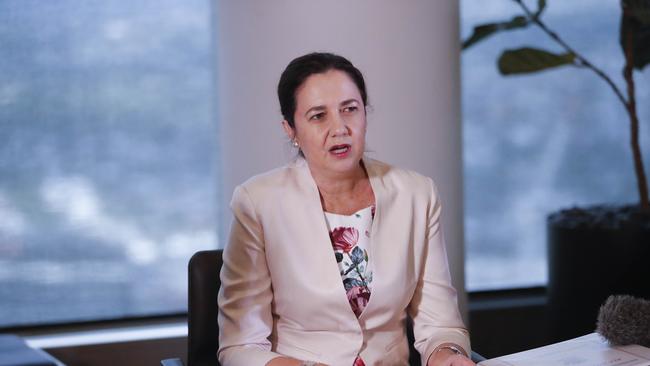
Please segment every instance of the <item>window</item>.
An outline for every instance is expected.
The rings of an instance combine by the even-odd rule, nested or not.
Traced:
[[[629,122],[622,106],[608,86],[591,72],[573,67],[566,67],[534,74],[506,77],[499,75],[496,65],[499,54],[507,48],[534,46],[557,52],[562,50],[535,26],[522,30],[500,33],[462,52],[464,174],[465,180],[465,234],[467,246],[466,278],[469,291],[546,285],[546,216],[556,210],[573,206],[606,203],[632,203],[638,200],[629,142]],[[581,0],[577,1],[549,1],[542,19],[577,51],[603,70],[623,89],[624,85],[621,75],[623,59],[618,41],[620,10],[618,1]],[[462,0],[461,5],[462,37],[467,39],[475,25],[497,21],[504,21],[522,13],[521,8],[512,0],[491,1],[487,7],[482,0]],[[641,143],[646,158],[650,149],[650,73],[635,73],[641,125]],[[537,1],[526,1],[532,9],[536,9]]]
[[[145,316],[183,312],[186,308],[186,262],[196,250],[217,247],[217,131],[214,115],[215,101],[210,0],[56,1],[7,0],[0,2],[0,327]]]

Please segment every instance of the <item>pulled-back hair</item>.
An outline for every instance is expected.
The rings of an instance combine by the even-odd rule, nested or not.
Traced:
[[[292,60],[283,72],[280,79],[277,90],[282,114],[284,118],[292,128],[295,128],[294,116],[296,108],[296,91],[305,81],[310,75],[324,73],[331,70],[338,70],[346,73],[356,85],[361,95],[364,106],[367,106],[367,96],[365,82],[362,73],[348,60],[341,56],[330,53],[316,52],[301,56]]]

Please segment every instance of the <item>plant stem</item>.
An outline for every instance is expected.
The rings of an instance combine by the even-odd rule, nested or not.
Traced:
[[[558,34],[547,27],[545,23],[540,20],[538,16],[535,16],[522,0],[513,0],[521,6],[529,19],[531,21],[537,25],[555,41],[563,47],[566,51],[575,55],[576,59],[579,62],[579,66],[587,67],[595,73],[609,85],[622,103],[627,107],[627,101],[621,91],[611,79],[601,70],[577,52],[564,41]]]
[[[630,129],[631,131],[630,140],[634,161],[634,165],[637,178],[637,182],[640,198],[641,209],[645,211],[650,211],[650,205],[648,195],[648,187],[642,159],[642,155],[639,144],[639,123],[636,106],[635,89],[635,84],[633,76],[634,59],[633,48],[634,34],[630,28],[630,21],[626,14],[623,13],[621,26],[624,37],[623,41],[625,58],[625,65],[623,69],[623,75],[627,84],[628,102],[626,106],[630,121]]]
[[[644,169],[642,155],[639,144],[639,122],[636,108],[635,91],[635,87],[633,75],[633,59],[632,32],[629,30],[625,32],[626,36],[624,49],[626,62],[623,72],[627,87],[628,99],[626,99],[622,92],[616,85],[602,70],[595,66],[571,47],[556,33],[547,27],[545,23],[540,20],[538,16],[532,13],[523,0],[513,0],[520,5],[526,14],[529,20],[537,25],[555,41],[567,51],[575,55],[576,59],[580,66],[586,67],[594,72],[610,86],[620,101],[624,106],[629,118],[631,131],[630,140],[633,156],[634,165],[640,202],[640,206],[643,211],[650,211],[650,205],[648,191],[648,185]],[[627,15],[623,14],[622,26],[629,26],[629,20],[624,19]]]

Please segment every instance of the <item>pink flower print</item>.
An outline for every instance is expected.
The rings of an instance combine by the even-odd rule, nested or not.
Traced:
[[[351,306],[353,311],[358,318],[361,314],[365,308],[369,300],[370,294],[369,289],[365,286],[355,286],[348,289],[347,294],[348,300]]]
[[[353,364],[353,366],[366,366],[364,362],[361,358],[360,356],[357,356]]]
[[[352,227],[339,227],[330,232],[330,238],[333,246],[335,250],[341,250],[345,252],[345,253],[349,253],[357,243],[359,238],[358,230]]]

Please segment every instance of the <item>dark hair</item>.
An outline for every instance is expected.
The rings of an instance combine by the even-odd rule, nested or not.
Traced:
[[[278,86],[278,96],[282,115],[292,128],[295,128],[294,117],[296,106],[296,102],[295,95],[297,90],[304,82],[307,78],[313,74],[325,73],[330,70],[338,70],[346,73],[353,81],[356,85],[361,95],[364,106],[367,106],[367,96],[364,78],[361,72],[348,60],[341,56],[330,53],[314,52],[298,57],[291,61],[282,74]]]

